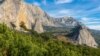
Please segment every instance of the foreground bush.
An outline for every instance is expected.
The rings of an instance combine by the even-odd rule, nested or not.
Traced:
[[[64,43],[57,40],[53,38],[53,36],[48,33],[38,34],[37,33],[33,31],[31,34],[20,32],[18,32],[14,30],[12,30],[7,27],[3,24],[0,24],[0,56],[100,56],[100,49],[98,48],[99,49],[89,48],[91,47],[77,45],[77,46],[70,43]]]

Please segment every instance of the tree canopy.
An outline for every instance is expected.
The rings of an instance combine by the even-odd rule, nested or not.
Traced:
[[[39,34],[34,31],[33,31],[29,34],[30,33],[19,32],[15,30],[10,29],[4,24],[0,24],[0,56],[100,56],[100,50],[98,47],[97,49],[85,46],[78,45],[74,45],[70,43],[66,43],[59,41],[58,40],[53,38],[53,36],[49,33],[45,33]]]

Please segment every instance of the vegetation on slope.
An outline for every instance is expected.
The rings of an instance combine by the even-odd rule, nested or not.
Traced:
[[[8,27],[3,24],[0,24],[0,56],[100,56],[100,50],[99,48],[97,49],[85,46],[75,45],[74,45],[70,43],[66,43],[59,41],[55,39],[54,39],[52,35],[48,33],[37,34],[36,32],[32,31],[31,30],[31,34],[29,33],[18,32],[14,30],[9,29]]]

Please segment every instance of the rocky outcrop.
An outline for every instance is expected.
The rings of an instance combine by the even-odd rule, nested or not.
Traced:
[[[57,26],[62,27],[66,26],[64,27],[74,27],[78,25],[78,23],[75,19],[71,17],[68,17],[64,16],[66,17],[56,18],[55,17],[54,21],[56,25]]]
[[[6,24],[11,28],[13,28],[12,25],[13,24],[16,26],[15,29],[21,31],[22,29],[20,26],[21,23],[25,23],[23,24],[27,27],[25,28],[32,29],[36,28],[38,27],[34,27],[34,28],[32,27],[36,24],[34,23],[38,24],[35,22],[37,19],[41,20],[41,25],[44,25],[49,26],[47,25],[52,26],[53,25],[52,21],[48,19],[48,15],[43,11],[42,10],[40,7],[33,5],[25,3],[23,0],[5,0],[5,2],[4,0],[0,6],[0,23],[5,23]],[[38,28],[39,30],[39,27]]]
[[[34,30],[38,33],[43,33],[44,32],[43,27],[41,21],[42,20],[37,19],[36,21]]]
[[[86,27],[81,27],[83,28],[79,31],[78,42],[79,44],[83,44],[87,45],[91,47],[95,47],[96,48],[98,46],[94,39],[94,38]]]
[[[98,44],[96,42],[94,38],[91,34],[91,33],[86,26],[79,25],[75,28],[74,28],[72,33],[71,34],[70,38],[72,43],[77,44],[84,45],[92,47],[97,48]]]

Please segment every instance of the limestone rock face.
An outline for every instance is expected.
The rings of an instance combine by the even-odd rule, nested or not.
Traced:
[[[42,20],[37,19],[36,21],[34,30],[38,33],[43,33],[44,32],[43,27],[41,21]]]
[[[84,44],[91,47],[95,47],[95,48],[99,45],[95,42],[94,38],[89,31],[89,30],[86,29],[88,28],[83,27],[82,28],[79,33],[80,33],[78,37],[78,43],[80,44]]]
[[[47,14],[43,11],[42,10],[40,7],[33,5],[25,3],[23,0],[6,0],[3,2],[2,3],[0,6],[0,23],[4,23],[8,25],[8,26],[12,28],[12,24],[13,24],[17,27],[14,28],[20,31],[23,29],[20,27],[20,24],[23,23],[26,28],[29,29],[33,29],[36,27],[32,27],[36,24],[35,23],[39,25],[39,24],[35,22],[37,19],[41,20],[41,25],[47,25],[45,26],[50,25],[52,26],[53,24],[51,20],[47,19],[48,15],[47,17]],[[39,27],[37,26],[36,29],[37,27],[38,27],[39,30]],[[36,30],[35,28],[36,32],[38,30]]]
[[[73,33],[73,34],[70,39],[71,39],[71,42],[77,44],[84,45],[92,47],[97,48],[98,44],[96,42],[94,38],[91,34],[91,33],[86,26],[83,26],[81,25],[77,27]]]

